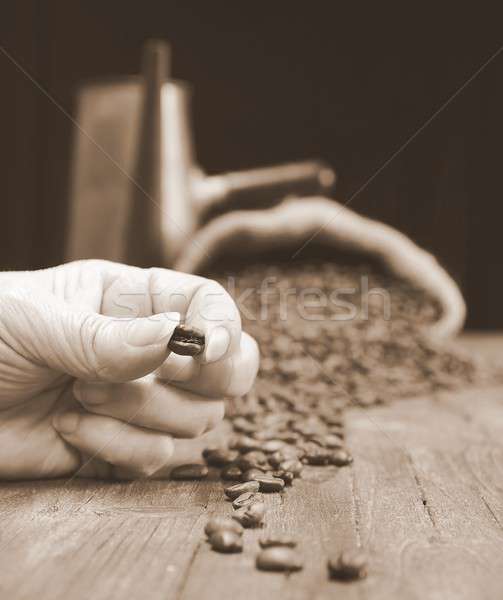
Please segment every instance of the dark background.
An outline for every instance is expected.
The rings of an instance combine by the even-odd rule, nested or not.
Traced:
[[[210,172],[312,157],[326,158],[339,173],[337,199],[347,201],[503,44],[499,3],[411,3],[313,2],[105,1],[3,1],[0,10],[0,44],[71,114],[74,84],[89,77],[136,73],[139,69],[141,42],[154,35],[168,38],[174,50],[174,75],[194,83],[194,117],[199,162]],[[460,283],[469,304],[469,326],[484,328],[503,327],[502,219],[501,142],[503,119],[502,52],[449,103],[351,202],[351,208],[394,225],[436,254]],[[68,174],[73,127],[68,119],[4,54],[0,54],[0,158],[1,162],[0,267],[18,269],[52,265],[62,261],[66,219]]]

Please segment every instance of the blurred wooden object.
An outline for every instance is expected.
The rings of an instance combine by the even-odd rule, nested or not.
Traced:
[[[141,98],[138,83],[132,80],[123,82],[114,82],[84,86],[80,92],[77,109],[79,128],[75,133],[69,223],[66,256],[67,260],[98,258],[118,261],[125,258],[127,243],[126,233],[129,222],[131,178],[134,171],[134,159],[138,136],[138,117]]]
[[[190,114],[190,93],[187,85],[168,78],[169,48],[164,41],[152,40],[144,45],[142,75],[141,79],[84,86],[80,93],[78,108],[78,127],[72,170],[72,184],[67,259],[100,258],[144,266],[159,265],[172,266],[205,216],[212,211],[238,203],[269,204],[289,194],[331,193],[335,184],[335,172],[322,161],[305,161],[283,165],[232,172],[208,177],[197,165],[193,148]]]
[[[5,483],[0,486],[0,559],[3,567],[0,588],[5,598],[121,600],[127,598],[204,600],[323,599],[414,600],[421,597],[446,600],[499,599],[503,585],[503,506],[502,469],[503,451],[502,388],[490,390],[467,390],[431,398],[417,398],[367,410],[354,409],[347,418],[348,444],[356,460],[350,469],[313,468],[283,495],[265,495],[268,511],[265,533],[287,532],[296,537],[305,560],[304,571],[290,576],[257,572],[254,563],[262,530],[246,531],[243,554],[225,555],[212,552],[202,533],[208,516],[233,512],[224,498],[221,481],[108,483],[85,480]],[[327,580],[326,554],[358,542],[369,552],[369,576],[365,581],[347,584]],[[485,350],[496,358],[503,354],[503,334],[496,336],[487,347],[484,335],[468,340],[471,348]]]

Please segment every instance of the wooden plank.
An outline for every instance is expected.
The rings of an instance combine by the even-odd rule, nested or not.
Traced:
[[[3,484],[0,488],[0,559],[3,565],[0,594],[11,599],[40,598],[132,598],[230,599],[246,594],[246,598],[327,599],[331,597],[404,600],[416,598],[496,598],[503,587],[503,444],[501,412],[503,389],[473,390],[409,400],[367,410],[353,409],[348,417],[348,443],[356,459],[352,468],[313,468],[286,493],[267,497],[268,513],[266,531],[287,531],[297,536],[305,562],[304,571],[290,576],[257,572],[254,565],[260,531],[246,531],[244,553],[227,557],[211,551],[204,539],[203,526],[210,515],[232,512],[222,493],[222,483],[215,480],[196,483],[168,482],[104,483],[89,481],[22,483]],[[331,552],[353,544],[360,544],[369,552],[369,578],[349,585],[327,580],[326,557]]]

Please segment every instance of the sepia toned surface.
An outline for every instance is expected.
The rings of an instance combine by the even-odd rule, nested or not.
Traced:
[[[321,2],[314,7],[298,0],[254,3],[150,1],[147,8],[116,0],[69,3],[63,0],[49,2],[4,0],[0,6],[0,45],[73,118],[77,117],[75,90],[85,81],[140,73],[141,46],[148,37],[165,37],[173,45],[173,75],[194,84],[193,110],[197,151],[201,166],[210,174],[319,156],[339,172],[337,198],[356,211],[395,226],[434,254],[460,284],[470,307],[469,325],[480,328],[503,327],[503,278],[493,275],[500,272],[500,234],[503,212],[500,167],[503,89],[501,75],[503,51],[458,93],[461,88],[502,46],[500,6],[496,1],[477,11],[471,3],[437,3],[434,12],[400,3],[394,5]],[[0,73],[4,90],[0,98],[0,141],[2,218],[0,222],[0,268],[21,270],[62,263],[69,216],[69,189],[73,142],[80,137],[73,123],[4,54],[0,54]],[[106,145],[105,150],[122,165],[115,147]]]
[[[243,554],[225,555],[212,552],[202,532],[209,515],[230,513],[220,481],[109,483],[82,480],[10,483],[0,485],[0,558],[2,565],[0,592],[4,598],[74,598],[231,599],[246,593],[246,598],[432,598],[496,598],[503,587],[503,401],[503,388],[414,399],[368,410],[354,409],[347,418],[348,444],[356,459],[352,468],[311,468],[286,494],[266,496],[268,511],[265,534],[289,533],[296,537],[305,560],[304,570],[289,576],[256,571],[254,564],[263,530],[246,530]],[[326,566],[327,554],[357,542],[369,553],[369,577],[360,583],[339,583],[328,580]],[[503,349],[503,336],[472,336],[462,344],[498,357]]]

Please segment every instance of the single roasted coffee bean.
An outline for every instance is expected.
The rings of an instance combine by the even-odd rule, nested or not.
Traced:
[[[264,536],[259,539],[259,544],[263,549],[275,546],[283,546],[292,548],[296,546],[297,544],[296,540],[287,534],[278,534],[276,535],[268,535]]]
[[[274,467],[279,467],[282,462],[289,460],[297,460],[303,455],[303,451],[300,447],[298,448],[288,445],[280,450],[271,454],[269,457],[269,463]]]
[[[344,440],[338,435],[332,434],[328,434],[324,436],[325,447],[330,448],[330,449],[343,447],[344,443]]]
[[[266,509],[263,501],[257,501],[259,502],[254,502],[248,506],[239,509],[233,514],[233,518],[245,528],[251,528],[261,526],[265,516]]]
[[[288,444],[294,444],[299,441],[300,437],[300,435],[294,432],[286,431],[282,432],[277,432],[275,438],[276,436],[276,439],[284,442]]]
[[[243,472],[242,478],[241,478],[243,482],[252,481],[256,480],[258,476],[259,477],[263,477],[265,472],[259,469],[253,468],[247,470]]]
[[[282,462],[286,459],[285,455],[280,451],[279,451],[272,453],[269,457],[269,461],[270,465],[274,468],[278,468]]]
[[[343,418],[341,414],[337,412],[332,414],[322,412],[319,417],[324,421],[327,426],[332,426],[342,428],[344,427],[344,423]]]
[[[276,452],[280,450],[285,446],[285,442],[282,441],[277,439],[273,439],[266,441],[262,444],[261,449],[266,453],[272,453]]]
[[[353,462],[353,458],[347,450],[341,448],[339,449],[333,450],[330,456],[330,464],[340,467],[349,465]]]
[[[232,422],[234,430],[240,432],[248,434],[253,433],[257,430],[257,425],[251,422],[247,419],[243,417],[235,417]]]
[[[296,459],[292,460],[287,460],[279,464],[280,470],[289,472],[293,473],[294,477],[298,477],[301,475],[303,468],[302,462]]]
[[[204,530],[206,535],[209,536],[217,531],[224,530],[228,530],[233,532],[239,535],[243,535],[243,529],[241,525],[237,522],[231,518],[221,516],[211,517],[207,523]]]
[[[285,486],[291,486],[295,477],[293,473],[289,471],[277,470],[272,472],[272,476],[283,480],[285,484]]]
[[[244,453],[256,450],[260,450],[260,442],[251,437],[244,434],[238,434],[232,438],[230,442],[229,447],[242,453]]]
[[[243,548],[243,543],[242,536],[228,529],[214,531],[209,537],[209,542],[212,548],[216,551],[224,553],[234,553],[241,552]]]
[[[174,468],[170,474],[171,479],[178,480],[196,480],[205,478],[208,474],[208,469],[206,465],[196,464],[185,464]]]
[[[227,497],[231,499],[236,499],[242,494],[246,492],[250,492],[255,493],[259,492],[260,485],[258,481],[247,481],[247,482],[236,484],[225,488],[224,492]]]
[[[303,562],[301,557],[296,551],[289,547],[276,545],[262,550],[258,555],[256,561],[256,565],[258,569],[267,571],[288,572],[300,571],[303,567]]]
[[[262,444],[266,443],[267,442],[276,437],[277,433],[277,429],[259,429],[253,433],[253,437]]]
[[[335,579],[348,580],[363,579],[367,574],[367,557],[361,550],[355,549],[343,551],[337,556],[328,560],[327,564],[330,577]]]
[[[176,327],[168,344],[168,349],[177,354],[187,356],[196,356],[200,354],[204,351],[205,343],[205,336],[203,332],[195,328],[181,324]]]
[[[232,501],[232,505],[234,509],[238,509],[247,506],[251,505],[252,503],[261,500],[260,496],[256,493],[252,492],[244,492]]]
[[[334,426],[330,426],[328,432],[329,430],[329,434],[338,436],[342,439],[346,438],[345,437],[345,431],[343,427]]]
[[[271,493],[280,492],[285,488],[285,483],[282,479],[269,476],[261,476],[254,479],[260,484],[260,492]]]
[[[242,476],[242,470],[236,464],[232,464],[223,468],[220,475],[223,480],[230,481],[239,481]]]
[[[269,468],[269,462],[267,457],[265,453],[258,450],[254,450],[240,456],[237,463],[243,471],[254,468],[264,470]]]
[[[228,465],[234,462],[239,456],[237,452],[233,450],[221,449],[215,449],[202,454],[204,457],[208,465],[218,467],[223,467]]]
[[[306,453],[303,459],[307,464],[312,465],[325,465],[329,464],[332,453],[332,451],[321,447],[316,444],[312,442],[310,442],[304,446]]]

